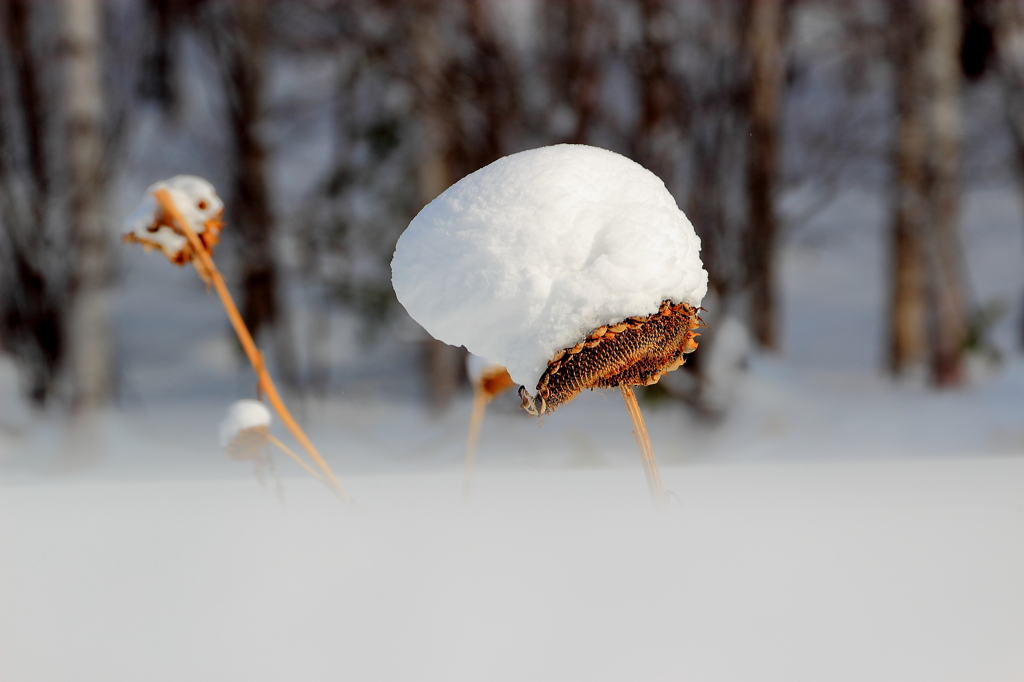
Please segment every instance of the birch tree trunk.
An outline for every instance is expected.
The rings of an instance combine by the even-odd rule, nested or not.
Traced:
[[[913,0],[896,0],[891,4],[892,46],[895,69],[897,127],[893,161],[895,178],[891,255],[891,295],[889,313],[888,367],[896,376],[924,370],[928,352],[927,327],[927,277],[924,252],[925,218],[928,211],[925,182],[927,134],[919,104],[925,99],[923,66],[921,57],[923,28]]]
[[[962,358],[968,325],[962,251],[959,235],[959,208],[962,119],[960,93],[962,76],[959,58],[962,32],[960,0],[928,0],[921,4],[925,22],[925,48],[924,53],[926,76],[931,88],[928,111],[931,133],[930,196],[932,208],[928,244],[934,319],[931,354],[931,369],[933,382],[941,386],[956,385],[962,381]]]
[[[762,347],[775,351],[779,345],[777,326],[778,302],[775,263],[777,248],[778,222],[775,201],[775,194],[778,171],[778,143],[779,111],[783,74],[782,36],[783,24],[782,0],[750,0],[747,45],[751,61],[751,75],[749,99],[750,134],[747,174],[749,225],[747,236],[747,264],[750,294],[750,318],[753,335]]]
[[[896,193],[893,238],[893,282],[890,315],[890,369],[897,375],[927,362],[933,383],[942,387],[962,382],[962,357],[968,329],[963,257],[959,236],[959,207],[962,122],[960,92],[962,78],[960,60],[962,26],[959,0],[901,0],[892,3],[898,125],[895,149]]]
[[[994,6],[995,14],[994,18],[996,50],[998,57],[999,73],[1002,85],[1007,120],[1014,145],[1021,195],[1024,199],[1024,5],[1018,0],[998,0]],[[1019,346],[1024,349],[1024,295],[1022,295],[1019,322]]]
[[[109,243],[102,219],[103,194],[101,184],[102,139],[101,120],[103,110],[100,61],[101,17],[99,0],[64,0],[62,7],[63,33],[64,86],[67,156],[70,183],[68,216],[73,253],[68,341],[74,408],[79,413],[91,412],[100,407],[109,399],[111,390],[110,266]]]

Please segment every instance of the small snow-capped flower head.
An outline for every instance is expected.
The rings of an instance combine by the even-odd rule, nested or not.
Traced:
[[[159,248],[172,263],[183,265],[192,259],[193,253],[185,235],[156,199],[154,193],[158,190],[166,190],[179,212],[189,223],[207,250],[211,251],[218,241],[223,224],[222,220],[224,205],[211,183],[200,177],[188,175],[181,175],[155,183],[147,189],[145,197],[125,221],[127,232],[123,237],[126,242],[141,243],[145,248]]]
[[[538,392],[523,403],[529,412],[544,414],[585,388],[650,384],[682,362],[682,355],[696,347],[693,330],[700,324],[696,313],[707,288],[707,275],[699,258],[700,240],[662,181],[647,169],[619,154],[586,145],[558,145],[511,154],[460,180],[420,211],[399,239],[392,263],[392,281],[398,298],[413,318],[436,338],[505,365],[513,381]]]
[[[283,487],[280,480],[275,473],[275,466],[268,445],[273,439],[269,432],[271,414],[264,404],[256,400],[245,399],[237,401],[230,406],[226,415],[219,428],[219,439],[227,457],[235,461],[252,462],[257,480],[265,487],[267,471],[275,478],[278,497],[283,500]]]
[[[231,405],[219,428],[219,441],[221,446],[227,450],[229,456],[236,459],[254,459],[254,453],[262,451],[268,439],[268,428],[271,422],[271,413],[264,404],[256,400],[246,399],[237,401]]]

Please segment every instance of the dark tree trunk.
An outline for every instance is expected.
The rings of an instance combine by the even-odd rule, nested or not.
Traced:
[[[1018,178],[1022,200],[1024,200],[1024,5],[1018,0],[997,0],[994,6],[994,17],[996,51],[998,58],[999,74],[1003,89],[1006,115],[1009,129],[1014,146]],[[1018,340],[1020,347],[1024,350],[1024,295],[1022,295],[1018,323]]]
[[[273,323],[277,314],[277,271],[272,249],[273,223],[267,198],[267,191],[264,174],[265,152],[256,132],[261,113],[262,67],[264,31],[262,10],[257,0],[244,0],[237,3],[237,39],[227,67],[231,123],[230,132],[234,154],[233,227],[239,237],[242,260],[243,316],[252,333],[257,336],[262,328]]]
[[[683,94],[670,69],[671,52],[676,36],[668,32],[668,27],[674,25],[670,6],[662,0],[642,0],[640,4],[642,27],[642,38],[636,54],[636,68],[641,90],[640,112],[638,128],[634,137],[633,155],[636,160],[660,177],[671,191],[675,188],[676,172],[682,150],[682,141],[686,111]]]
[[[33,56],[30,41],[32,33],[29,19],[30,7],[26,0],[11,0],[7,5],[6,26],[16,73],[16,80],[20,98],[19,103],[24,114],[24,130],[29,166],[34,187],[33,206],[36,219],[41,223],[43,219],[43,211],[49,198],[50,176],[44,144],[46,125],[39,81],[39,68]]]
[[[11,71],[5,80],[10,86],[0,97],[0,221],[4,226],[0,241],[0,347],[19,360],[27,396],[37,406],[43,405],[53,394],[66,349],[66,269],[60,261],[64,255],[53,248],[49,220],[53,200],[51,156],[46,143],[53,116],[41,94],[46,62],[33,45],[34,28],[32,3],[21,0],[0,3],[0,16],[6,41],[0,48],[6,51]]]
[[[283,383],[294,388],[299,384],[286,309],[280,305],[279,269],[274,253],[276,225],[270,206],[265,175],[266,155],[258,130],[262,115],[262,99],[266,21],[265,3],[260,0],[240,0],[227,6],[228,16],[222,27],[211,36],[220,53],[227,97],[231,146],[233,154],[231,200],[228,221],[237,238],[242,293],[241,310],[244,321],[255,338],[265,330],[272,334],[274,354]]]
[[[174,113],[177,103],[177,95],[175,87],[175,62],[173,58],[173,42],[176,13],[180,11],[180,3],[173,0],[146,0],[147,9],[151,26],[152,39],[147,47],[149,51],[144,56],[141,77],[139,83],[139,94],[156,102],[167,112]]]
[[[418,164],[418,180],[421,204],[428,203],[445,190],[454,180],[451,164],[458,128],[452,94],[447,88],[446,75],[450,58],[438,34],[436,8],[426,1],[417,4],[409,30],[415,56],[415,70],[420,128],[420,148]],[[429,403],[435,411],[441,411],[449,405],[459,386],[457,375],[465,351],[431,338],[426,341],[423,359]]]
[[[751,62],[751,72],[749,97],[750,143],[748,154],[747,181],[749,224],[746,249],[749,284],[750,321],[754,338],[762,347],[772,350],[778,349],[778,299],[775,272],[778,232],[775,196],[778,173],[778,138],[780,97],[784,70],[782,50],[783,14],[782,0],[750,0],[747,45]]]
[[[931,372],[933,382],[942,387],[962,383],[962,358],[968,331],[968,315],[959,229],[960,171],[962,123],[960,91],[962,78],[960,55],[962,29],[960,0],[928,0],[922,3],[926,27],[925,56],[928,81],[931,87],[928,110],[931,133],[930,193],[932,216],[929,242],[934,324],[931,353]]]
[[[550,48],[548,59],[551,65],[547,75],[551,85],[554,103],[549,112],[557,110],[559,106],[566,106],[574,114],[569,130],[557,132],[559,141],[577,144],[587,144],[590,132],[598,116],[598,100],[600,91],[602,33],[598,9],[593,2],[581,2],[577,0],[555,0],[544,3],[547,44]]]

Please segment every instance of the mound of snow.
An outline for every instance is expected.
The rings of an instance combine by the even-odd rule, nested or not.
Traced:
[[[269,427],[272,418],[271,414],[264,404],[256,400],[245,399],[234,402],[229,408],[226,416],[219,426],[219,440],[221,447],[228,447],[243,430],[259,427]]]
[[[144,198],[125,220],[125,229],[141,241],[151,243],[162,250],[172,260],[187,244],[186,237],[169,225],[169,219],[165,217],[153,193],[159,189],[166,189],[180,212],[190,222],[193,229],[198,233],[204,232],[209,221],[216,220],[224,208],[223,202],[217,194],[213,185],[201,177],[189,175],[181,175],[152,184],[147,190]]]
[[[582,145],[558,145],[518,153],[499,160],[459,181],[430,203],[416,216],[398,242],[392,264],[394,290],[407,311],[434,337],[505,366],[515,382],[533,388],[556,351],[573,345],[594,328],[630,317],[653,314],[666,299],[699,307],[708,283],[699,257],[700,239],[659,178],[636,163],[610,151]]]

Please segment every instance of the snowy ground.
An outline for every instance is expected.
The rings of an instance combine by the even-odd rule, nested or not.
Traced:
[[[666,467],[665,481],[683,503],[661,517],[649,509],[640,473],[629,470],[490,473],[479,478],[474,505],[462,509],[457,474],[354,476],[347,480],[361,510],[347,511],[311,481],[289,480],[285,506],[248,481],[134,482],[7,487],[0,501],[3,679],[8,680],[806,680],[1010,680],[1024,675],[1020,644],[1024,628],[1024,462],[1020,457],[962,461]]]
[[[257,484],[249,466],[222,457],[215,429],[230,402],[253,394],[252,373],[237,364],[219,305],[191,274],[139,253],[125,254],[117,322],[122,394],[121,405],[93,426],[91,459],[68,461],[83,435],[50,418],[32,418],[15,400],[13,368],[0,364],[0,680],[410,680],[414,679],[999,680],[1024,679],[1024,360],[1014,349],[1011,314],[992,329],[1004,363],[972,362],[972,383],[964,390],[936,393],[918,384],[894,385],[880,373],[884,290],[884,216],[876,202],[851,195],[790,242],[783,259],[785,350],[780,356],[754,358],[725,421],[713,427],[669,404],[644,407],[665,481],[681,502],[661,517],[651,510],[625,413],[617,394],[585,394],[538,425],[518,411],[511,395],[496,403],[485,418],[474,501],[462,506],[460,469],[469,398],[435,418],[417,401],[410,328],[398,326],[364,349],[343,317],[336,318],[331,400],[291,404],[360,506],[351,512],[283,459],[284,504]],[[1017,199],[1011,192],[975,192],[966,205],[967,256],[976,299],[1015,303],[1024,285],[1024,247]]]

